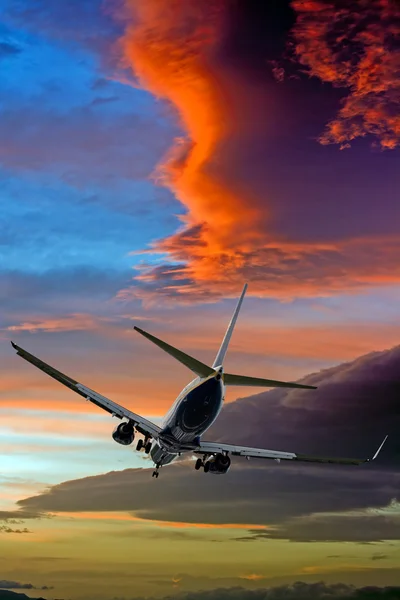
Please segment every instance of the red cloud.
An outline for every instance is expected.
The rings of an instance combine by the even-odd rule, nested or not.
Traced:
[[[370,134],[377,137],[382,148],[392,149],[400,145],[400,48],[398,41],[400,34],[400,4],[394,0],[333,0],[329,2],[322,0],[292,0],[292,5],[298,16],[293,32],[297,57],[307,68],[310,74],[335,85],[350,90],[342,102],[342,106],[336,118],[331,121],[320,139],[322,144],[339,143],[343,147],[356,138]]]

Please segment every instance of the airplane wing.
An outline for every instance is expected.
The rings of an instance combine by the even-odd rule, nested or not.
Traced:
[[[156,439],[160,431],[159,427],[150,421],[139,415],[128,410],[109,399],[101,395],[75,380],[52,367],[20,347],[11,341],[13,348],[17,351],[17,355],[20,356],[47,374],[83,397],[112,415],[120,419],[127,419],[132,422],[138,431],[145,435],[149,435]]]
[[[280,462],[280,460],[290,460],[321,463],[327,463],[349,465],[357,465],[375,460],[384,444],[388,436],[387,435],[372,458],[362,459],[349,458],[321,457],[294,453],[255,448],[210,442],[200,442],[200,444],[192,449],[193,453],[204,455],[214,455],[218,453],[229,453],[233,455],[241,456],[249,458],[258,458],[271,459]]]

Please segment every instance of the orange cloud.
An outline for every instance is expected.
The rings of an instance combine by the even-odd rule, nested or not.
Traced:
[[[221,150],[220,144],[236,131],[237,124],[232,121],[233,111],[238,118],[244,102],[237,98],[237,106],[231,105],[227,112],[227,101],[233,102],[238,84],[236,77],[228,73],[213,60],[218,52],[218,40],[223,32],[227,16],[225,1],[211,0],[206,7],[194,0],[161,2],[153,0],[126,0],[126,5],[132,14],[133,24],[127,28],[123,43],[125,54],[142,84],[157,96],[167,99],[176,107],[189,138],[179,140],[160,171],[166,183],[173,187],[179,199],[190,208],[190,212],[184,219],[185,225],[194,226],[207,222],[209,226],[200,232],[201,243],[206,244],[211,252],[222,252],[234,231],[241,239],[246,239],[245,224],[253,230],[261,215],[237,191],[228,189],[225,181],[220,181],[217,173],[209,171],[211,157]],[[188,245],[193,245],[188,236]],[[210,213],[214,217],[210,223]]]
[[[337,117],[329,123],[327,129],[319,139],[322,144],[339,143],[343,148],[356,138],[370,134],[376,137],[382,149],[393,149],[400,145],[400,48],[396,40],[400,35],[400,4],[393,0],[371,0],[342,2],[337,0],[328,3],[323,0],[292,0],[292,5],[298,16],[293,32],[297,57],[307,68],[310,74],[336,86],[348,89],[348,95],[344,98]]]
[[[263,531],[271,528],[265,525],[257,525],[242,523],[208,523],[186,522],[164,521],[141,518],[130,513],[116,512],[73,512],[57,511],[57,516],[75,519],[109,521],[125,521],[134,522],[139,525],[152,526],[163,528],[182,529],[219,529],[223,530],[227,529],[240,530],[247,530],[251,529]]]
[[[296,296],[330,295],[337,292],[400,281],[400,241],[398,237],[361,236],[362,227],[358,222],[356,236],[338,236],[325,243],[319,227],[313,242],[288,238],[274,232],[273,219],[279,209],[280,199],[269,194],[264,165],[268,159],[258,147],[265,148],[274,124],[284,118],[274,95],[278,84],[266,79],[260,80],[234,62],[226,59],[226,41],[231,33],[233,7],[226,0],[215,0],[205,3],[194,0],[125,0],[127,23],[121,45],[126,63],[131,66],[141,85],[159,98],[166,100],[177,112],[186,137],[179,139],[159,169],[158,180],[170,187],[187,210],[181,230],[166,239],[155,242],[149,252],[163,256],[158,265],[144,263],[133,287],[120,291],[119,298],[139,297],[144,301],[177,299],[192,301],[237,294],[241,281],[249,280],[251,293],[285,298]],[[308,11],[319,8],[322,15],[321,2],[299,2],[294,4],[301,11],[296,32],[306,40],[311,36],[314,20],[306,32]],[[332,65],[320,58],[320,76],[336,81]],[[285,209],[292,220],[299,211],[297,193],[293,189],[292,206]],[[312,52],[299,39],[297,49],[300,58]],[[389,132],[379,138],[390,146]],[[258,171],[255,177],[253,165],[256,161]],[[368,119],[373,120],[371,107]]]
[[[400,283],[400,238],[375,237],[348,239],[327,244],[317,243],[292,244],[277,240],[266,244],[254,243],[254,247],[248,240],[247,251],[233,235],[230,246],[219,252],[210,251],[210,247],[199,239],[188,248],[185,241],[187,230],[153,245],[156,254],[163,250],[173,262],[156,267],[143,265],[143,274],[135,278],[142,285],[138,288],[132,287],[121,290],[116,297],[122,300],[139,298],[146,303],[183,301],[190,303],[194,300],[203,302],[212,301],[217,297],[237,296],[244,281],[250,281],[250,294],[260,297],[265,296],[288,300],[298,297],[326,297],[343,292],[359,292],[371,286],[382,286]],[[252,230],[247,230],[250,238]]]
[[[34,318],[30,321],[26,321],[16,325],[7,326],[6,330],[16,332],[27,331],[33,333],[41,331],[48,332],[87,330],[98,328],[100,321],[110,320],[104,318],[100,319],[88,314],[75,313],[73,314],[57,317],[44,319]]]

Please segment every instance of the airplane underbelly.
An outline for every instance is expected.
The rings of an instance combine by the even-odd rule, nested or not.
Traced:
[[[172,462],[176,458],[177,454],[173,454],[169,452],[163,448],[157,442],[153,444],[150,452],[150,456],[155,464],[161,466],[166,465]]]

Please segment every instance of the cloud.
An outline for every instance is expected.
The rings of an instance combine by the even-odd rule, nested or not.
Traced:
[[[400,90],[398,84],[400,73],[400,49],[395,41],[399,31],[400,15],[400,6],[391,0],[369,0],[361,5],[355,1],[345,2],[334,0],[328,3],[321,0],[308,1],[292,0],[292,5],[298,16],[293,32],[296,55],[309,74],[338,87],[347,89],[347,93],[342,100],[342,106],[336,118],[329,123],[325,133],[319,138],[322,144],[338,143],[347,148],[355,138],[369,135],[376,136],[382,149],[393,149],[400,146]]]
[[[38,33],[49,38],[56,39],[58,43],[66,43],[72,46],[79,46],[102,55],[111,51],[115,37],[120,31],[117,21],[111,18],[102,0],[71,0],[67,3],[55,3],[50,0],[41,0],[34,4],[26,0],[5,0],[3,11],[3,21],[10,26]],[[114,0],[114,5],[118,4]]]
[[[147,178],[157,159],[166,149],[169,135],[165,126],[161,122],[134,113],[122,115],[115,114],[110,118],[98,112],[99,102],[73,108],[66,114],[47,108],[39,103],[34,105],[6,108],[3,112],[3,118],[0,123],[0,136],[3,142],[0,148],[0,163],[8,170],[15,173],[33,173],[40,171],[61,176],[67,184],[81,187],[82,182],[95,181],[110,184],[121,178],[131,180]]]
[[[37,587],[30,583],[24,583],[13,581],[4,580],[0,580],[0,588],[3,589],[9,589],[11,590],[16,589],[33,590],[31,589],[44,590],[49,590],[54,588],[46,586]]]
[[[244,281],[250,281],[249,293],[258,297],[265,296],[288,300],[298,297],[324,297],[343,292],[360,292],[371,286],[383,286],[400,282],[399,260],[400,256],[400,242],[394,239],[356,239],[327,244],[294,245],[277,242],[267,245],[257,244],[246,252],[239,247],[210,254],[208,244],[202,240],[193,242],[188,249],[187,230],[180,234],[176,234],[172,237],[154,245],[155,254],[168,255],[173,263],[164,262],[154,267],[144,262],[141,273],[136,276],[132,285],[119,291],[118,299],[141,299],[148,303],[200,302],[211,301],[228,296],[237,296],[240,284]],[[231,244],[235,246],[235,235]]]
[[[54,314],[54,307],[58,307],[58,315],[68,312],[75,307],[80,311],[85,307],[89,314],[89,308],[98,303],[104,304],[105,300],[111,299],[128,279],[130,271],[114,271],[110,269],[103,270],[99,268],[83,265],[79,267],[68,267],[53,269],[38,273],[26,272],[19,270],[3,270],[0,274],[0,300],[4,312],[7,307],[7,314],[20,316],[34,313],[38,315],[45,314]],[[6,326],[16,324],[9,321]],[[7,316],[8,321],[11,316]]]
[[[26,519],[34,519],[47,518],[47,515],[43,515],[36,512],[23,511],[17,510],[10,510],[6,511],[2,510],[4,511],[0,511],[0,521],[5,523],[14,521],[22,522]]]
[[[45,320],[39,319],[21,323],[17,325],[11,325],[5,328],[6,331],[15,332],[19,332],[26,331],[31,333],[40,332],[50,332],[75,331],[97,329],[100,323],[112,320],[104,317],[100,318],[87,314],[72,314],[53,318],[49,318]]]
[[[319,386],[317,391],[276,390],[241,399],[226,406],[207,438],[242,444],[320,455],[371,456],[384,434],[390,435],[387,445],[376,463],[358,467],[317,466],[286,463],[279,464],[235,459],[227,476],[215,478],[194,471],[192,464],[181,462],[165,468],[159,481],[162,486],[162,495],[154,495],[154,483],[147,469],[133,469],[61,483],[39,495],[18,501],[21,510],[36,513],[112,511],[133,513],[137,517],[165,523],[247,524],[248,533],[238,539],[289,539],[295,541],[376,541],[399,538],[400,532],[400,514],[396,500],[400,484],[399,459],[399,385],[400,346],[391,350],[373,353],[350,362],[308,376],[302,381]]]
[[[9,523],[24,523],[25,520],[34,520],[49,519],[54,518],[52,514],[35,511],[17,510],[11,509],[13,510],[0,510],[0,523],[5,523],[7,527]]]
[[[0,43],[0,59],[14,56],[20,54],[21,50],[18,46],[9,42],[3,41],[1,42]]]
[[[240,536],[233,539],[237,541],[246,542],[257,540],[286,539],[297,542],[319,542],[327,541],[363,543],[372,541],[379,542],[386,540],[398,540],[400,536],[400,518],[398,514],[394,517],[390,517],[369,514],[368,511],[361,512],[357,515],[347,514],[339,514],[335,515],[329,514],[318,514],[289,519],[283,524],[274,529],[266,531],[249,530],[250,536]],[[387,556],[382,554],[375,554],[370,560],[379,560]]]
[[[191,301],[236,294],[240,282],[248,280],[252,294],[284,297],[322,295],[400,281],[399,263],[400,251],[397,232],[391,232],[388,218],[384,232],[366,208],[371,201],[376,181],[376,156],[373,169],[374,183],[366,166],[373,158],[363,155],[353,171],[339,156],[317,155],[309,136],[299,124],[305,112],[319,112],[319,97],[306,109],[305,82],[294,82],[295,88],[281,90],[267,66],[271,46],[273,11],[269,8],[258,11],[242,2],[210,2],[205,5],[194,0],[166,2],[151,0],[125,0],[127,24],[121,43],[125,58],[143,87],[170,104],[177,113],[186,135],[178,140],[157,171],[157,181],[169,187],[186,209],[181,229],[173,235],[153,243],[149,251],[153,256],[150,262],[144,261],[131,289],[121,291],[121,296],[151,299]],[[394,206],[393,188],[384,200],[390,213]],[[247,39],[255,39],[251,50]],[[293,97],[299,98],[293,107]]]
[[[21,534],[32,533],[31,531],[26,528],[20,529],[14,529],[6,525],[0,525],[0,533],[13,534]]]

